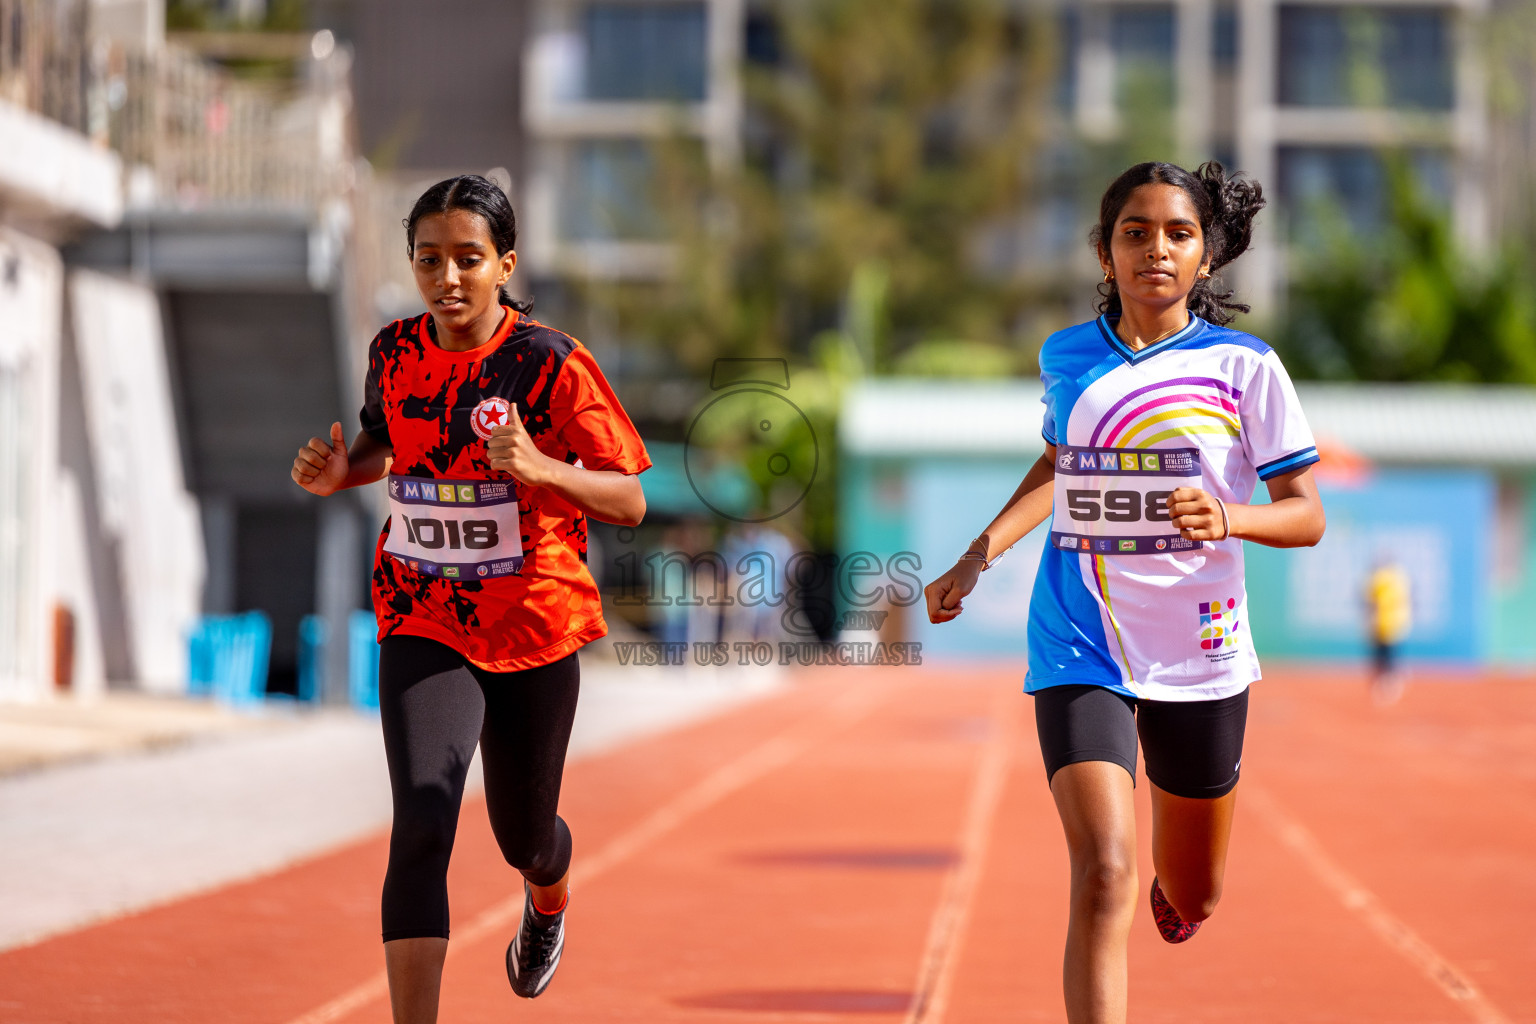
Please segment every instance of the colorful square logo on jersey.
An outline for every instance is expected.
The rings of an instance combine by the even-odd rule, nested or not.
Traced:
[[[1154,453],[1150,453],[1141,455],[1141,471],[1155,473],[1160,471],[1160,460],[1158,455]]]
[[[460,573],[459,567],[455,566],[446,566],[442,568],[442,575],[445,577],[455,578],[459,577]]]
[[[1137,549],[1137,541],[1133,539],[1127,539],[1118,541],[1118,550],[1123,553],[1135,553]]]
[[[1214,621],[1222,620],[1224,614],[1229,616],[1235,609],[1235,599],[1228,599],[1224,602],[1220,600],[1199,603],[1199,607],[1202,625],[1207,625]]]
[[[404,485],[404,495],[408,498],[416,498],[420,497],[420,486],[414,482],[406,482]]]
[[[1200,634],[1201,648],[1208,651],[1217,650],[1227,647],[1235,647],[1237,643],[1236,633],[1239,625],[1235,615],[1236,598],[1229,598],[1224,601],[1220,599],[1208,602],[1199,602],[1200,622],[1202,629]]]
[[[1129,472],[1134,472],[1138,471],[1140,462],[1138,455],[1134,453],[1122,453],[1120,457],[1120,467],[1122,471]]]
[[[474,485],[466,484],[457,486],[457,500],[461,502],[467,502],[471,503],[475,501],[475,490]]]
[[[437,486],[438,496],[438,500],[442,502],[457,502],[455,485],[447,484],[441,484]]]
[[[1099,453],[1099,468],[1103,470],[1114,470],[1118,468],[1120,463],[1117,454],[1113,452]]]

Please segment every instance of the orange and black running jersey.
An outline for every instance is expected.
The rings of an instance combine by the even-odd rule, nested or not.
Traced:
[[[524,486],[488,464],[483,437],[514,404],[529,434],[543,454],[590,469],[638,473],[652,465],[642,441],[588,350],[573,338],[506,308],[502,324],[487,343],[468,351],[444,351],[429,333],[430,314],[390,324],[371,342],[361,422],[365,431],[394,450],[390,477],[506,482],[516,489],[523,562],[519,573],[484,579],[453,580],[419,571],[383,550],[393,524],[386,523],[377,544],[372,591],[380,638],[394,634],[421,636],[450,645],[477,666],[502,673],[550,663],[607,633],[596,584],[585,566],[587,537],[585,517],[574,506],[546,488]]]

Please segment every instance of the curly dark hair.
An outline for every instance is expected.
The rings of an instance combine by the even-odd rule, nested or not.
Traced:
[[[1244,252],[1250,244],[1255,216],[1266,204],[1259,182],[1227,175],[1221,163],[1212,161],[1203,164],[1194,172],[1165,162],[1145,162],[1130,167],[1109,185],[1101,200],[1099,220],[1090,233],[1090,243],[1097,255],[1107,254],[1107,244],[1121,211],[1135,189],[1148,184],[1170,184],[1186,192],[1195,208],[1205,242],[1205,258],[1209,260],[1211,277],[1196,281],[1187,298],[1188,312],[1223,327],[1233,321],[1237,314],[1251,311],[1248,305],[1230,301],[1233,291],[1219,291],[1217,272]],[[1111,281],[1099,285],[1098,313],[1116,315],[1122,310],[1117,286]]]
[[[516,216],[507,195],[497,183],[479,175],[467,174],[440,181],[430,187],[418,198],[409,215],[402,223],[407,231],[407,257],[414,257],[414,241],[417,224],[423,216],[461,210],[477,214],[485,221],[498,255],[504,255],[515,248],[517,233]],[[522,313],[530,312],[533,304],[532,299],[516,300],[503,285],[500,291],[500,302]]]

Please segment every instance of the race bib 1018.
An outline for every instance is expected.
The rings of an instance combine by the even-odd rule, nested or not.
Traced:
[[[415,571],[455,580],[479,579],[520,573],[523,561],[515,485],[511,481],[451,480],[390,475],[388,483],[392,527],[383,550]]]
[[[1190,551],[1204,547],[1203,542],[1184,539],[1172,525],[1165,502],[1177,487],[1201,485],[1200,453],[1196,448],[1160,449],[1078,448],[1061,445],[1056,450],[1052,544],[1059,549],[1095,554],[1140,555]]]

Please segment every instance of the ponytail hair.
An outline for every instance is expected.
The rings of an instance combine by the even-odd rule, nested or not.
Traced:
[[[413,258],[416,227],[423,216],[461,210],[479,215],[487,226],[499,257],[515,249],[517,230],[515,213],[505,193],[497,183],[479,175],[469,174],[442,180],[428,188],[418,199],[403,224],[406,230],[408,258]],[[533,304],[532,299],[514,300],[504,284],[500,290],[499,302],[521,313],[529,313]]]
[[[1134,190],[1147,184],[1168,184],[1179,188],[1187,194],[1197,213],[1205,246],[1205,260],[1209,262],[1210,278],[1196,280],[1187,297],[1187,311],[1221,327],[1233,322],[1237,314],[1250,312],[1250,306],[1230,301],[1233,291],[1219,291],[1218,271],[1241,256],[1251,242],[1255,216],[1266,205],[1259,182],[1228,176],[1220,162],[1204,162],[1194,173],[1170,163],[1146,162],[1130,167],[1109,185],[1101,200],[1099,220],[1090,233],[1090,242],[1098,255],[1107,255],[1115,223]],[[1121,312],[1121,302],[1117,285],[1112,280],[1098,286],[1097,312],[1114,316]]]

